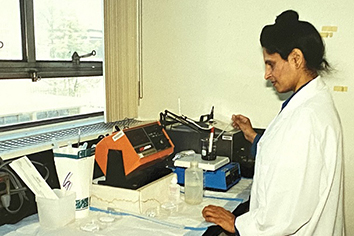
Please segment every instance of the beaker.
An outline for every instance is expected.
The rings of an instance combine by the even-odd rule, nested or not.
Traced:
[[[211,144],[209,138],[204,138],[202,139],[201,140],[201,152],[202,160],[211,161],[215,160],[216,158],[216,150],[217,138],[213,138],[213,140]]]

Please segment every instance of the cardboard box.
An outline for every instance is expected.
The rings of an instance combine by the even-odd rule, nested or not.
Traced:
[[[168,187],[174,174],[171,173],[136,190],[127,189],[96,184],[93,184],[91,190],[91,201],[90,205],[98,208],[103,209],[112,208],[139,214],[144,214],[148,209],[153,208],[159,207],[163,203],[168,201]]]

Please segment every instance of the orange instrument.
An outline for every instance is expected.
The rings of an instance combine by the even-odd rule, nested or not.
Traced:
[[[127,175],[131,173],[139,167],[149,163],[158,159],[161,159],[173,153],[174,146],[167,134],[158,121],[155,122],[122,130],[104,138],[97,144],[95,152],[95,159],[105,176],[107,173],[108,154],[110,150],[116,150],[121,152],[123,163],[124,174]]]

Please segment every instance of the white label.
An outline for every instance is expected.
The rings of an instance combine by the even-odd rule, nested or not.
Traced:
[[[224,135],[222,136],[222,140],[227,140],[231,141],[232,140],[232,136],[228,136]]]
[[[124,132],[122,131],[120,131],[112,137],[113,141],[115,142],[124,136]]]

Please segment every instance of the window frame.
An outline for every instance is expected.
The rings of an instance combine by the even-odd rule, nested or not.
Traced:
[[[31,79],[35,82],[40,79],[66,77],[101,76],[103,75],[103,61],[81,61],[77,62],[76,60],[36,60],[35,32],[34,29],[34,7],[33,0],[19,0],[21,29],[22,51],[22,60],[0,60],[0,79]]]
[[[142,0],[124,0],[120,1],[112,0],[103,0],[104,20],[104,63],[97,63],[101,65],[100,69],[103,71],[102,65],[105,66],[104,78],[105,82],[106,104],[104,112],[79,115],[63,118],[53,119],[31,123],[25,123],[4,127],[0,127],[0,144],[4,141],[12,140],[17,141],[21,138],[25,137],[31,139],[51,131],[72,129],[93,124],[116,122],[124,121],[130,117],[137,117],[138,100],[143,98],[142,89],[143,85],[142,80],[142,6]],[[14,148],[9,152],[0,152],[0,161],[16,157],[46,150],[52,148],[52,141],[49,143],[43,142],[38,145],[31,146],[26,144],[24,148]],[[18,71],[14,74],[13,78],[18,78],[17,73],[26,73],[28,79],[30,76],[29,71],[19,68],[24,61],[17,61],[18,64],[14,65],[12,61],[8,61],[7,67],[19,67]],[[84,142],[98,137],[94,132],[86,135],[82,133],[80,141]],[[78,140],[76,133],[74,139],[67,138],[59,140],[65,146],[69,141],[73,143]],[[88,64],[87,61],[80,63],[80,70],[94,66],[96,62]],[[66,63],[67,67],[72,67],[72,61],[60,62],[53,64]],[[1,79],[1,70],[7,66],[1,67],[4,60],[0,61],[0,81]],[[33,7],[33,0],[19,0],[23,5],[25,1],[30,1]],[[111,129],[101,133],[111,132]],[[127,86],[120,86],[123,84],[127,84]],[[43,72],[38,71],[39,75]],[[91,69],[90,73],[94,73]]]

